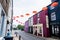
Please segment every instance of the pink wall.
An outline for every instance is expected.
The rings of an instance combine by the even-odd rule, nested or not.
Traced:
[[[37,14],[36,14],[34,15],[33,16],[33,25],[37,24]]]
[[[47,10],[45,11],[40,12],[40,23],[44,24],[43,25],[43,33],[45,37],[48,37],[49,35],[49,28],[46,27],[46,15],[48,14]]]

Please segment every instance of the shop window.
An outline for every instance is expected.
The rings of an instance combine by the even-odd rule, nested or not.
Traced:
[[[56,19],[56,15],[54,11],[52,14],[51,12],[51,21],[57,20]]]
[[[38,18],[37,23],[38,24],[39,24],[40,18]]]
[[[42,33],[42,28],[40,26],[40,33]]]
[[[46,27],[49,28],[48,17],[46,14]]]
[[[52,26],[52,34],[54,34],[54,26]]]

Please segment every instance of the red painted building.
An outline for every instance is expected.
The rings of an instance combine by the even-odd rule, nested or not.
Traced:
[[[36,34],[37,36],[48,37],[49,35],[49,31],[48,18],[48,11],[46,10],[42,11],[41,11],[34,15],[33,16],[33,34]]]
[[[33,15],[33,25],[36,25],[37,23],[37,14]],[[36,35],[37,35],[37,26],[33,26],[33,34]]]
[[[43,24],[43,35],[44,37],[48,37],[49,35],[49,30],[48,19],[48,11],[47,10],[41,11],[39,14],[40,22],[39,20],[40,24]]]

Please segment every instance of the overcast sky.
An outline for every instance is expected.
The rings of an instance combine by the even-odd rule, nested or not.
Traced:
[[[16,19],[23,23],[31,16],[33,15],[32,11],[36,10],[38,12],[44,7],[50,4],[51,2],[51,0],[13,0],[13,4],[14,8],[13,6],[14,15],[12,16],[19,16],[23,14],[24,16],[22,19],[21,17],[19,18]],[[13,22],[15,22],[12,24],[17,24],[15,25],[20,24],[14,20]],[[25,14],[28,13],[31,15],[27,17]]]

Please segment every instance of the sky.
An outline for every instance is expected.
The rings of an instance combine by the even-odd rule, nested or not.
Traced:
[[[41,9],[42,10],[43,7],[45,7],[51,3],[51,0],[13,0],[13,16],[17,16],[24,15],[24,17],[16,18],[17,19],[12,22],[14,23],[12,24],[17,25],[19,24],[24,25],[15,21],[17,20],[21,22],[24,23],[26,22],[24,21],[27,21],[29,17],[33,16],[34,14],[33,15],[32,11],[37,11],[38,13]],[[29,13],[30,15],[31,16],[27,16],[24,14]]]

